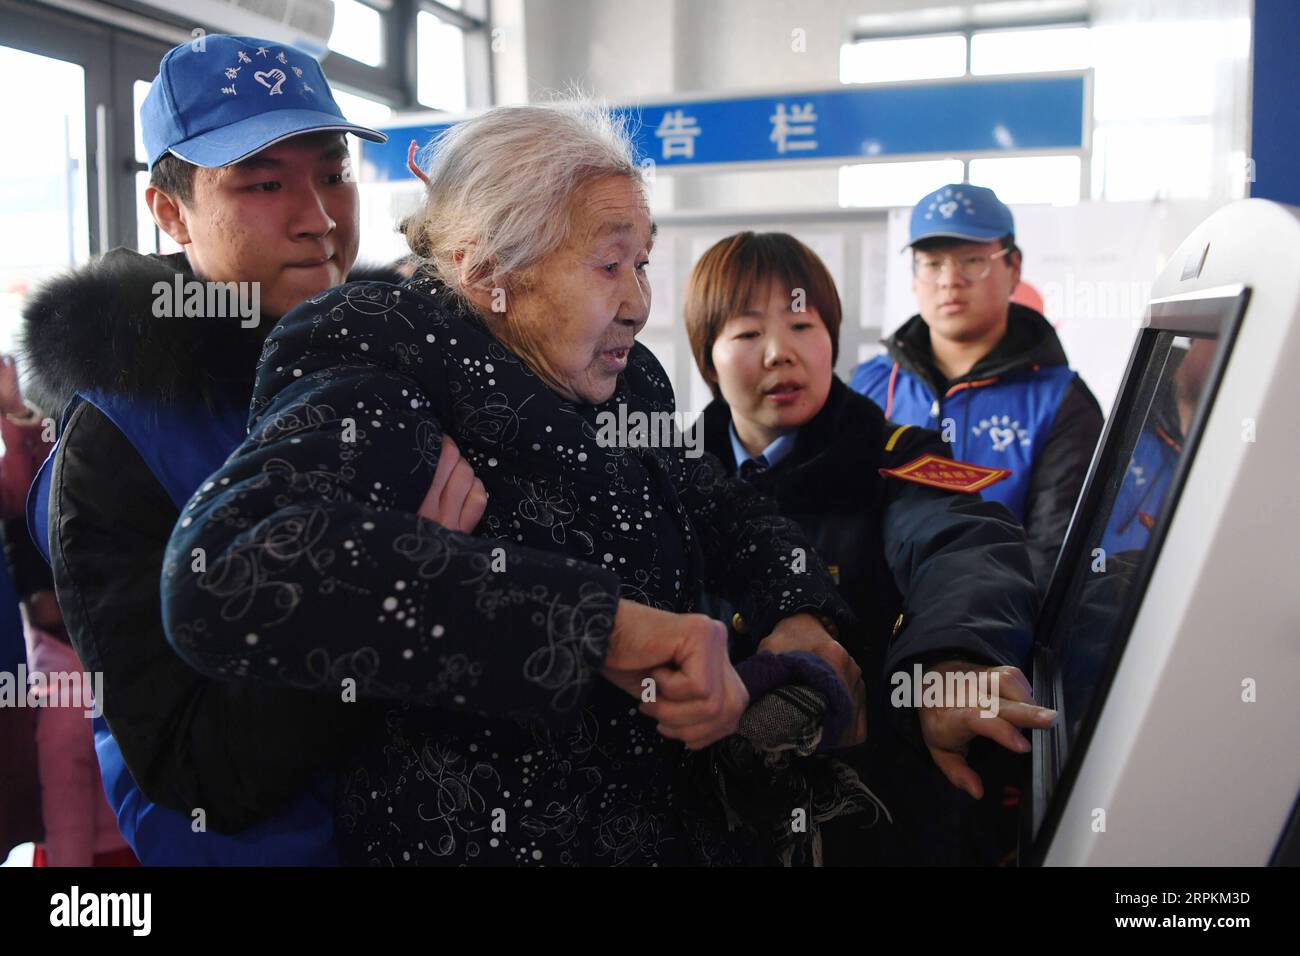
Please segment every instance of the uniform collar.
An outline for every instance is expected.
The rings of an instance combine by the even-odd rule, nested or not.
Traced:
[[[760,455],[766,460],[766,467],[773,468],[793,450],[798,433],[797,429],[779,437],[767,446]],[[751,456],[739,439],[733,422],[729,424],[728,431],[737,469],[747,461],[761,456]]]

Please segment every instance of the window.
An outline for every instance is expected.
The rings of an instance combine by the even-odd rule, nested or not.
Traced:
[[[132,90],[133,95],[134,139],[135,160],[140,163],[148,164],[149,159],[143,137],[143,129],[142,124],[139,120],[144,102],[153,83],[147,80],[135,80]]]
[[[1213,180],[1231,178],[1230,157],[1216,155],[1212,127],[1208,121],[1197,123],[1161,123],[1099,127],[1094,134],[1093,196],[1113,201],[1207,197]]]
[[[422,106],[454,113],[464,112],[467,107],[465,52],[465,38],[462,30],[427,11],[420,11],[417,20],[417,99]]]
[[[385,104],[371,98],[345,91],[336,87],[332,87],[333,96],[343,115],[351,122],[372,127],[379,127],[387,124],[393,116],[393,109]]]
[[[870,40],[844,45],[841,49],[841,81],[847,83],[886,82],[963,76],[966,71],[966,37],[959,34]]]
[[[1092,65],[1091,32],[1086,26],[1057,28],[1027,29],[975,33],[971,39],[971,72],[976,75],[1028,72],[1043,72],[1086,68]]]
[[[1077,203],[1080,198],[1081,159],[1076,156],[1031,156],[971,160],[969,174],[971,183],[993,189],[1004,203],[1049,203],[1061,205]]]
[[[333,27],[329,41],[329,48],[333,51],[370,66],[377,67],[383,63],[383,18],[378,10],[356,0],[334,0],[335,14]]]
[[[11,350],[25,295],[40,281],[61,270],[85,262],[89,254],[84,97],[85,74],[82,66],[0,45],[0,83],[11,92],[6,104],[6,118],[11,130],[21,131],[21,136],[12,136],[0,157],[0,350]],[[14,91],[40,91],[40,95],[13,95]]]
[[[909,206],[943,183],[962,182],[964,173],[962,160],[941,160],[892,163],[875,163],[840,167],[839,202],[842,207],[886,207]]]
[[[1091,157],[1048,156],[971,159],[970,180],[993,187],[1006,201],[1068,203],[1080,200],[1125,201],[1161,198],[1235,198],[1247,194],[1247,125],[1250,38],[1250,16],[1230,13],[1242,4],[1222,2],[1223,15],[1126,17],[1107,16],[1095,25],[1087,22],[1088,6],[1071,0],[1031,3],[1004,2],[926,9],[857,17],[857,28],[877,32],[841,48],[841,80],[846,83],[890,82],[965,76],[967,57],[971,76],[1093,69]],[[889,195],[888,172],[853,166],[841,171],[841,204],[875,204],[874,196]],[[1080,197],[1080,175],[1089,161],[1090,196]],[[884,37],[882,32],[916,30],[914,35]],[[1050,17],[1052,24],[1029,25],[1029,19]],[[1015,26],[1007,20],[1017,16],[1028,19]]]
[[[369,99],[370,104],[348,99],[345,111],[350,118],[373,125],[390,119],[393,111],[412,112],[430,109],[459,113],[491,105],[493,94],[488,0],[335,0],[336,14],[329,45],[331,53],[321,64],[332,86]],[[338,97],[341,107],[346,98]]]
[[[1119,201],[1159,198],[1233,198],[1245,195],[1245,184],[1239,159],[1248,137],[1244,116],[1248,114],[1249,17],[1241,16],[1222,19],[1190,19],[1172,22],[1118,24],[1095,28],[1094,63],[1096,71],[1093,182],[1093,198]]]
[[[136,250],[144,254],[159,252],[160,238],[164,237],[158,229],[147,206],[145,193],[150,180],[150,173],[138,170],[134,173],[136,206]],[[142,125],[139,119],[143,103],[152,85],[151,81],[137,80],[133,83],[134,155],[136,162],[148,165],[148,156],[142,133]]]
[[[841,80],[846,83],[886,82],[966,76],[969,56],[971,74],[1042,72],[1085,68],[1091,64],[1090,30],[1083,26],[1011,29],[863,40],[841,48]],[[1076,156],[1049,156],[1013,157],[970,160],[969,180],[993,188],[1007,202],[1076,203],[1080,198],[1081,159]],[[965,181],[967,172],[961,159],[842,166],[840,173],[840,205],[845,206],[907,206],[940,183]]]
[[[1236,56],[1244,60],[1249,54],[1249,20],[1234,21],[1191,21],[1176,23],[1144,23],[1098,28],[1095,45],[1097,76],[1095,108],[1098,125],[1120,120],[1144,120],[1177,116],[1208,116],[1213,110],[1221,66]]]
[[[157,227],[146,201],[146,190],[150,181],[150,172],[138,169],[134,174],[135,196],[136,250],[144,254],[162,253],[169,254],[182,251],[181,247],[167,234]],[[142,105],[152,85],[152,81],[136,80],[133,84],[135,143],[135,158],[138,163],[148,165],[148,156],[142,134],[142,126],[139,120]]]

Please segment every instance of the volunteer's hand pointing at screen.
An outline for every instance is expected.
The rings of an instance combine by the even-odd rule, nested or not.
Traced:
[[[931,666],[928,671],[943,676],[950,673],[979,676],[983,674],[992,699],[987,701],[944,700],[941,706],[922,706],[919,715],[922,736],[935,763],[953,785],[980,800],[983,795],[982,781],[965,759],[974,736],[984,736],[1017,753],[1028,753],[1030,743],[1017,728],[1041,728],[1049,726],[1056,718],[1057,712],[1035,705],[1029,682],[1018,668],[1011,666],[982,666],[960,661],[945,661]],[[991,677],[997,675],[995,698]],[[983,716],[980,711],[992,713],[996,708],[996,716]]]

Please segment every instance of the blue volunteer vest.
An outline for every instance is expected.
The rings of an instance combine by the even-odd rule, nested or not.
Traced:
[[[325,774],[280,814],[235,835],[193,831],[191,817],[150,802],[136,785],[102,716],[94,720],[95,745],[106,793],[122,834],[144,866],[334,866],[339,863],[333,841],[333,779]],[[236,403],[224,403],[216,414],[196,403],[188,407],[162,407],[150,402],[94,391],[78,392],[63,413],[63,425],[82,400],[95,405],[127,437],[179,510],[209,475],[218,469],[244,438],[247,407]],[[57,443],[38,472],[27,500],[28,523],[38,549],[50,562],[48,504]]]
[[[1066,391],[1076,374],[1065,365],[1041,367],[986,380],[955,385],[943,396],[937,396],[920,378],[904,370],[887,355],[879,355],[858,366],[849,385],[881,407],[892,421],[931,428],[949,439],[954,458],[986,467],[1010,469],[1010,477],[980,492],[985,499],[1002,503],[1022,522],[1034,457],[1047,439]]]

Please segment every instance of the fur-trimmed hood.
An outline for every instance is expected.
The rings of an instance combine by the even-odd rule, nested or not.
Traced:
[[[120,247],[75,270],[47,281],[31,295],[24,308],[19,336],[19,364],[28,398],[48,415],[58,416],[77,390],[93,389],[130,395],[167,404],[199,398],[210,404],[215,391],[238,387],[250,392],[263,342],[277,319],[264,316],[258,326],[244,329],[239,321],[189,317],[158,318],[154,315],[155,283],[173,284],[178,273],[186,280],[196,278],[184,254],[145,255]],[[348,280],[368,279],[398,283],[403,279],[393,268],[353,268]]]

